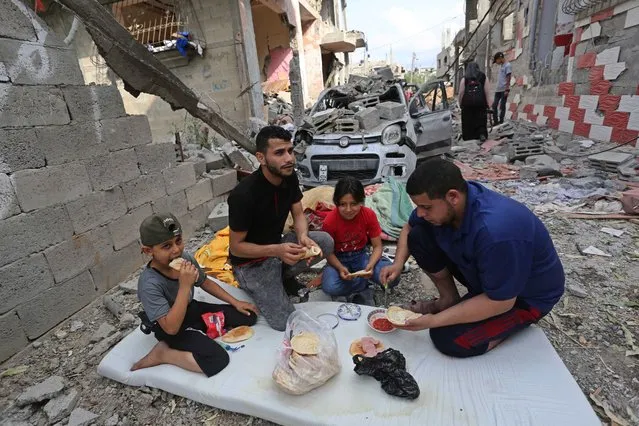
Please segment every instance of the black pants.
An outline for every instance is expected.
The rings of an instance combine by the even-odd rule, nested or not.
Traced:
[[[461,358],[476,356],[486,353],[491,342],[500,341],[524,329],[540,320],[544,316],[539,310],[518,299],[517,299],[513,308],[503,314],[480,321],[471,323],[465,323],[430,329],[430,336],[435,347],[442,353],[449,356]],[[463,285],[468,288],[467,281],[459,269],[445,254],[437,245],[432,230],[424,226],[417,225],[411,229],[408,240],[409,250],[421,268],[427,272],[435,273],[445,268]],[[469,292],[460,301],[468,299],[478,295]]]
[[[487,126],[487,106],[481,107],[461,107],[462,125],[462,140],[480,140],[482,135],[486,139],[488,135]]]
[[[249,316],[239,312],[232,306],[224,304],[211,304],[194,300],[188,306],[182,326],[177,334],[171,335],[164,332],[157,323],[154,328],[155,336],[158,340],[166,342],[170,348],[192,353],[195,360],[203,372],[210,377],[222,371],[229,364],[229,356],[226,350],[215,341],[208,337],[206,333],[207,327],[201,317],[203,314],[223,311],[225,319],[225,328],[229,329],[243,325],[253,326],[256,322],[257,316],[253,313]]]
[[[506,104],[508,96],[505,92],[495,92],[494,99],[492,106],[494,122],[494,125],[501,124],[504,122],[505,115],[506,109]],[[498,114],[498,105],[499,107],[499,117]]]

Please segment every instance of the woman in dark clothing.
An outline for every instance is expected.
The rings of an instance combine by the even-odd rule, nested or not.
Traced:
[[[480,69],[476,62],[471,62],[467,64],[465,74],[460,83],[459,99],[459,103],[462,113],[462,136],[463,140],[473,140],[478,139],[484,142],[487,138],[487,115],[489,94],[487,85],[486,76]]]

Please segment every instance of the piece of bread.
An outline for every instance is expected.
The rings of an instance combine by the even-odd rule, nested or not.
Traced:
[[[251,338],[254,334],[253,329],[249,326],[240,326],[235,328],[234,328],[227,333],[223,336],[222,336],[221,340],[226,343],[235,343],[247,340]]]
[[[316,246],[313,246],[309,248],[307,247],[305,248],[306,252],[302,255],[301,259],[306,259],[322,255],[322,252],[320,248]]]
[[[292,349],[296,352],[301,355],[315,355],[319,353],[319,347],[320,341],[317,335],[313,333],[305,331],[293,337],[290,342]]]
[[[402,308],[398,306],[391,306],[386,312],[386,316],[391,324],[400,326],[405,325],[407,321],[413,319],[421,317],[423,315]]]
[[[350,276],[348,277],[358,277],[365,276],[369,274],[369,271],[363,270],[359,270],[361,271],[357,271],[352,273],[347,274]]]
[[[186,260],[182,258],[176,258],[169,263],[169,267],[178,271],[180,271],[184,261]]]
[[[360,355],[365,355],[365,352],[362,346],[362,340],[361,338],[353,341],[350,346],[349,351],[349,352],[351,356]],[[377,352],[381,352],[384,348],[384,346],[382,342],[378,341],[375,344],[375,348]]]

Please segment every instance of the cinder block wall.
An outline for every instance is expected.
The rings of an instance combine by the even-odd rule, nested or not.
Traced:
[[[515,48],[505,51],[512,63],[515,80],[509,101],[508,118],[529,120],[555,129],[598,141],[625,142],[639,135],[639,3],[635,0],[598,3],[595,9],[588,10],[575,17],[569,16],[561,19],[574,19],[570,22],[557,22],[552,50],[548,55],[546,67],[538,67],[534,76],[530,68],[529,37],[535,33],[533,28],[526,27],[520,9],[516,14],[516,31]]]
[[[170,143],[153,144],[147,116],[126,115],[120,94],[115,86],[85,86],[75,54],[18,0],[0,1],[0,343],[0,361],[3,361],[114,286],[144,263],[138,240],[138,227],[143,218],[155,211],[172,211],[180,218],[187,234],[204,225],[211,210],[236,183],[236,176],[223,182],[196,175],[194,163],[176,163],[174,145]]]

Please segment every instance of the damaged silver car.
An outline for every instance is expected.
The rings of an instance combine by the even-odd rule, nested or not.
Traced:
[[[353,83],[325,90],[307,115],[304,123],[295,133],[295,148],[300,184],[311,187],[327,184],[331,185],[344,176],[353,176],[367,184],[380,182],[386,177],[394,177],[402,181],[407,180],[419,160],[449,152],[452,138],[452,122],[444,82],[438,81],[426,84],[420,88],[395,81],[386,82],[378,78],[365,78]]]

